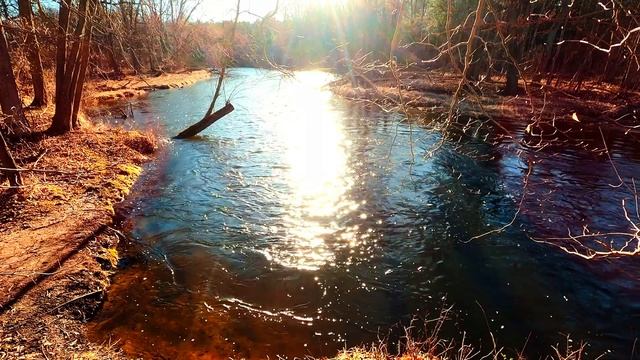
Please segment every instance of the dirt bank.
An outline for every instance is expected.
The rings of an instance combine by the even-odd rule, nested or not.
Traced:
[[[0,316],[0,359],[125,359],[116,342],[99,344],[89,342],[86,334],[85,323],[99,310],[105,291],[109,284],[109,277],[114,268],[117,254],[114,250],[119,238],[114,232],[106,231],[98,236],[90,238],[85,246],[23,296]]]
[[[143,95],[150,91],[175,88],[181,88],[192,84],[198,81],[211,77],[212,73],[208,70],[197,70],[193,71],[186,71],[175,73],[166,73],[156,76],[151,76],[129,75],[119,79],[92,80],[88,85],[88,95],[85,99],[85,102],[90,105],[95,105]]]
[[[105,359],[124,358],[116,344],[95,344],[88,341],[84,323],[97,312],[118,260],[116,247],[123,234],[112,228],[115,204],[123,200],[142,171],[141,167],[154,154],[156,147],[154,136],[110,127],[84,119],[82,129],[63,136],[51,137],[45,134],[54,109],[26,110],[28,124],[21,131],[30,133],[26,135],[9,134],[8,139],[18,165],[23,168],[24,188],[9,190],[7,182],[0,182],[0,289],[0,359],[11,358],[74,358]],[[211,76],[209,71],[201,70],[147,77],[130,75],[118,80],[93,80],[86,85],[85,107],[93,107],[125,98],[140,96],[154,90],[184,87]]]
[[[156,148],[154,136],[112,128],[84,119],[81,129],[62,136],[50,137],[45,132],[51,121],[52,108],[26,111],[28,133],[20,135],[8,134],[8,141],[18,164],[23,170],[24,187],[10,190],[3,178],[0,183],[0,358],[112,358],[119,356],[115,347],[92,344],[86,339],[83,323],[97,311],[117,259],[118,232],[112,228],[115,204],[123,200],[142,171],[141,166],[150,159]]]

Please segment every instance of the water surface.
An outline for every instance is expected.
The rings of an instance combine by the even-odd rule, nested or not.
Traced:
[[[128,353],[149,358],[264,358],[331,355],[341,348],[373,342],[382,337],[397,339],[413,318],[432,318],[445,306],[454,306],[443,336],[459,339],[464,334],[477,348],[491,349],[490,332],[510,351],[522,350],[534,358],[551,352],[553,345],[566,342],[566,335],[589,342],[588,358],[610,351],[610,358],[630,358],[640,323],[640,268],[638,260],[586,261],[530,239],[566,235],[568,228],[578,232],[584,224],[601,229],[628,229],[619,204],[628,194],[610,185],[618,182],[608,159],[574,147],[557,151],[525,151],[510,143],[492,144],[483,141],[487,131],[448,142],[430,158],[422,155],[441,140],[439,134],[408,123],[398,115],[360,109],[340,99],[323,86],[331,77],[323,72],[299,72],[295,78],[282,78],[276,73],[251,69],[234,69],[225,90],[237,109],[193,140],[169,142],[164,159],[152,165],[125,227],[135,243],[128,247],[128,265],[116,276],[106,303],[93,328],[97,340],[118,339]],[[213,79],[184,89],[155,92],[136,109],[132,127],[152,128],[171,136],[201,118],[215,86]],[[614,139],[609,144],[623,177],[640,174],[638,149]],[[529,164],[534,164],[521,214],[506,231],[471,242],[469,238],[510,222],[517,210]]]

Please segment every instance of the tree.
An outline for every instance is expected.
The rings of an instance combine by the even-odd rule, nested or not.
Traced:
[[[22,179],[20,173],[14,160],[12,156],[8,146],[0,130],[0,165],[2,168],[1,174],[3,172],[8,174],[9,182],[12,187],[17,187],[22,185]]]
[[[12,116],[16,116],[23,119],[22,106],[18,93],[12,69],[10,56],[2,22],[0,18],[0,103],[2,112]],[[8,174],[11,186],[19,186],[23,183],[19,171],[13,171],[17,166],[4,139],[0,131],[0,164],[4,172]]]
[[[200,121],[183,131],[174,138],[179,139],[183,139],[195,136],[196,135],[220,119],[235,110],[233,106],[230,102],[226,103],[224,107],[215,112],[214,112],[216,103],[220,95],[226,72],[226,69],[228,65],[232,60],[231,56],[228,56],[224,63],[220,72],[215,91],[209,107],[204,117]],[[238,22],[240,13],[240,8],[241,0],[237,0],[235,19],[232,25],[228,47],[231,48],[234,41]]]
[[[25,122],[24,115],[22,109],[22,103],[18,93],[15,78],[13,73],[9,49],[4,30],[1,18],[0,21],[0,108],[4,114],[15,116],[14,120]]]
[[[64,0],[61,0],[59,13],[56,56],[56,89],[55,112],[52,124],[49,131],[55,134],[62,134],[70,131],[79,126],[78,119],[78,114],[83,92],[83,87],[89,60],[91,36],[93,25],[92,14],[95,8],[94,0],[80,0],[76,12],[78,17],[76,26],[73,33],[73,42],[70,47],[67,39],[70,23],[70,4]]]
[[[34,97],[31,106],[34,107],[40,107],[46,105],[48,101],[44,78],[44,74],[40,51],[40,46],[36,36],[34,25],[32,9],[32,5],[30,0],[19,0],[18,3],[21,21],[23,28],[27,35],[25,43],[26,53],[30,67],[34,92]]]

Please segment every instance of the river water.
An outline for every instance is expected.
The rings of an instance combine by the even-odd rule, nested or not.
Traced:
[[[635,214],[632,201],[619,183],[608,158],[583,149],[603,145],[597,136],[559,150],[525,151],[509,142],[486,142],[487,131],[445,142],[431,157],[424,153],[442,140],[438,133],[404,121],[399,115],[363,110],[337,97],[324,86],[331,77],[324,72],[298,72],[294,79],[256,69],[234,69],[225,88],[237,110],[194,139],[167,142],[162,159],[151,164],[133,200],[126,204],[129,214],[123,228],[133,242],[126,247],[122,270],[115,277],[104,307],[91,327],[97,341],[118,341],[129,354],[149,358],[265,358],[331,355],[344,348],[385,339],[394,344],[414,318],[414,334],[419,337],[443,308],[453,306],[440,336],[465,340],[484,351],[492,350],[491,334],[510,353],[522,350],[533,359],[551,353],[556,344],[587,342],[587,359],[603,354],[614,359],[631,359],[635,340],[640,334],[640,264],[636,258],[587,261],[531,239],[565,236],[569,230],[580,233],[584,224],[601,231],[630,230],[620,203],[625,197],[631,216]],[[134,107],[135,119],[125,124],[171,136],[201,118],[216,84],[210,79],[187,88],[155,92]],[[622,178],[640,174],[639,147],[621,135],[604,134]],[[469,242],[472,237],[511,222],[524,191],[528,192],[516,221],[504,231]],[[528,179],[528,164],[535,164]]]

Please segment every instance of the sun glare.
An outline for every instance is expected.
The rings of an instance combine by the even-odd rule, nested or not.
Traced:
[[[307,10],[311,10],[311,11],[323,8],[331,7],[335,7],[342,4],[346,3],[347,0],[288,0],[283,3],[282,1],[280,2],[281,14],[295,14]]]
[[[348,168],[347,156],[349,143],[346,139],[339,114],[331,109],[330,100],[330,93],[319,88],[326,82],[326,73],[310,71],[298,73],[295,80],[301,85],[290,88],[290,92],[282,94],[298,104],[288,116],[279,120],[275,126],[276,137],[284,142],[284,150],[283,159],[287,169],[283,174],[290,189],[282,201],[288,209],[287,214],[283,221],[285,229],[284,241],[274,244],[267,255],[277,262],[285,266],[309,270],[315,270],[326,264],[334,262],[333,249],[325,242],[332,235],[341,230],[336,220],[358,207],[344,196],[353,185],[353,180]]]

